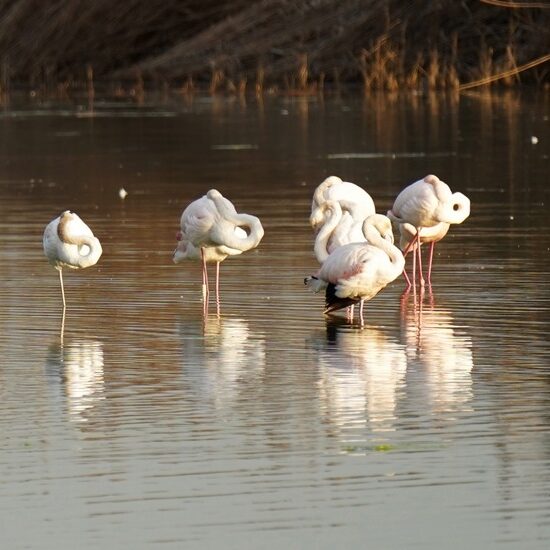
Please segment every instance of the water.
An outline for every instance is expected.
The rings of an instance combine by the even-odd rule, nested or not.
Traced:
[[[98,102],[91,117],[84,102],[44,103],[13,99],[1,112],[0,161],[0,501],[3,548],[171,548],[194,547],[253,548],[369,547],[390,548],[546,548],[550,534],[550,347],[549,343],[550,267],[547,101],[533,96],[471,94],[460,97],[388,97],[266,98],[263,102],[213,98],[152,99],[144,105]],[[433,172],[472,199],[472,215],[437,246],[432,289],[403,296],[404,283],[398,280],[367,305],[365,327],[322,317],[323,299],[304,290],[302,278],[315,269],[308,215],[313,188],[327,175],[338,174],[367,188],[382,213],[405,184]],[[267,234],[258,249],[222,263],[221,314],[202,317],[199,264],[171,264],[180,212],[187,203],[214,186],[231,198],[238,209],[260,216]],[[68,306],[61,344],[61,305],[57,274],[44,259],[41,242],[44,225],[68,207],[79,213],[103,243],[104,255],[96,267],[64,274]],[[125,201],[117,196],[121,186],[129,192]]]

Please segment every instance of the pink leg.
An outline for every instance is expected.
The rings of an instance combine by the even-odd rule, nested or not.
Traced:
[[[403,275],[405,279],[407,286],[407,291],[412,286],[411,283],[410,279],[406,271],[406,268],[404,268],[403,273]]]
[[[413,287],[416,288],[416,263],[417,257],[416,250],[413,250],[413,267],[412,271]]]
[[[409,243],[403,252],[403,255],[405,258],[410,251],[411,247],[413,247],[418,235],[415,235],[415,236]],[[404,269],[403,274],[407,284],[407,289],[409,289],[412,285],[411,286],[411,281],[406,271],[406,269]],[[415,282],[415,276],[414,274],[415,270],[414,265],[415,267],[415,258],[413,254],[413,282]]]
[[[431,277],[432,267],[433,257],[435,245],[435,241],[432,241],[430,245],[429,260],[427,279],[428,284],[431,285]]]
[[[417,251],[418,259],[418,263],[419,281],[421,286],[423,287],[425,283],[423,276],[422,269],[421,243],[419,238],[418,239],[418,243],[416,253]]]
[[[364,324],[363,309],[364,304],[364,300],[360,300],[360,305],[359,314],[361,326],[365,325]]]
[[[403,252],[403,255],[406,256],[409,252],[412,247],[413,246],[416,239],[416,234],[415,236],[409,243]]]

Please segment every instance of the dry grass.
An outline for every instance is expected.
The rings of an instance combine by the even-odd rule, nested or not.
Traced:
[[[469,0],[441,0],[437,2],[388,0],[323,0],[296,2],[289,0],[128,0],[119,3],[108,0],[0,0],[0,93],[22,85],[42,92],[84,90],[93,94],[101,83],[114,83],[121,94],[125,88],[142,95],[148,86],[175,87],[188,94],[200,90],[244,94],[250,81],[256,94],[283,88],[287,93],[314,93],[328,87],[338,88],[345,83],[361,82],[365,91],[380,90],[457,88],[472,82],[498,82],[509,87],[530,81],[542,86],[548,82],[548,64],[544,61],[530,65],[531,61],[545,59],[550,41],[550,10],[533,1],[528,8],[510,2]],[[519,68],[529,65],[528,71],[519,79]],[[507,74],[494,80],[496,74]]]

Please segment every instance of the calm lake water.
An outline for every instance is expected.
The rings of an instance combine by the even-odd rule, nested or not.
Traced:
[[[0,113],[0,538],[3,548],[421,548],[548,548],[550,537],[550,265],[549,109],[548,97],[474,94],[460,96],[264,98],[148,98],[144,104],[97,102],[92,117],[85,101],[47,102],[12,99]],[[472,199],[472,216],[437,245],[432,289],[406,296],[401,278],[366,305],[365,327],[323,317],[323,296],[307,293],[302,278],[316,269],[308,218],[313,189],[331,173],[367,188],[382,213],[405,185],[432,172]],[[257,250],[227,260],[221,266],[221,312],[203,319],[199,263],[171,263],[182,208],[214,186],[230,198],[239,210],[260,216],[266,236]],[[104,254],[96,267],[64,274],[68,305],[63,342],[59,339],[62,315],[58,276],[42,254],[43,227],[66,208],[77,211],[103,243]],[[124,201],[117,196],[121,186],[129,192]]]

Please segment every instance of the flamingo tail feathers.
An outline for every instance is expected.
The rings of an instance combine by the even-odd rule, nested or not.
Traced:
[[[326,289],[326,298],[325,303],[326,307],[324,311],[325,314],[342,309],[355,304],[361,300],[358,298],[348,298],[350,297],[343,298],[336,296],[336,285],[329,283]]]

